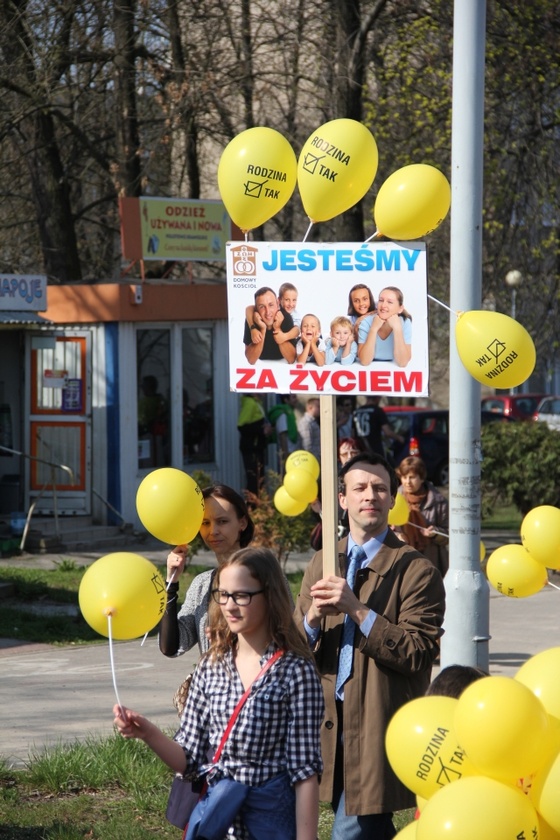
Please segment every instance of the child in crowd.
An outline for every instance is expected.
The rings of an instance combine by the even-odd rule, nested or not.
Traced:
[[[310,362],[322,366],[325,364],[325,343],[321,336],[321,327],[319,319],[314,314],[307,314],[303,316],[301,324],[301,336],[296,346],[297,362],[302,363]]]
[[[340,316],[333,319],[330,326],[330,335],[326,340],[325,364],[330,364],[336,363],[345,364],[352,364],[355,360],[357,353],[357,344],[353,339],[353,328],[352,323],[348,317],[344,316]]]
[[[354,337],[357,342],[358,330],[361,322],[366,316],[375,314],[376,309],[375,300],[370,288],[363,284],[357,284],[350,289],[348,303],[348,315],[354,328]]]
[[[287,332],[281,334],[281,343],[299,338],[300,333],[301,317],[296,310],[298,293],[296,288],[293,284],[285,283],[280,286],[278,297],[278,301],[280,309],[275,319],[276,326],[279,328],[279,322],[283,317],[283,313],[287,313],[291,316],[294,326]],[[250,305],[246,307],[245,313],[247,323],[250,327],[254,322],[255,305]],[[257,343],[261,340],[261,336],[256,332],[252,336],[253,343]]]

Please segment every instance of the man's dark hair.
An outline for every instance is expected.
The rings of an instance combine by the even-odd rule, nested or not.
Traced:
[[[272,288],[268,287],[261,287],[261,288],[257,290],[254,294],[254,299],[256,304],[256,302],[257,298],[267,293],[272,293],[275,297],[276,299],[276,293]]]
[[[385,458],[375,453],[360,453],[348,461],[345,465],[340,468],[338,475],[338,481],[339,491],[344,495],[346,490],[345,483],[345,476],[357,463],[362,463],[374,466],[381,466],[388,472],[390,483],[390,490],[391,496],[395,496],[400,485],[399,479],[395,471]]]

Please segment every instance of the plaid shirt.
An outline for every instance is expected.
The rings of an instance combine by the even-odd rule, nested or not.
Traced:
[[[320,728],[324,712],[322,688],[314,663],[288,651],[254,684],[226,742],[216,769],[212,773],[213,779],[228,776],[241,783],[258,786],[282,772],[287,772],[293,784],[321,773]],[[223,661],[213,662],[206,657],[201,660],[194,674],[181,724],[175,739],[184,749],[187,761],[186,777],[198,775],[208,769],[208,754],[214,754],[236,705],[244,690],[230,651]],[[275,651],[275,646],[270,645],[261,660],[261,668]]]

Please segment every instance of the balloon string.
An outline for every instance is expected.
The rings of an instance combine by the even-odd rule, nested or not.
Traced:
[[[302,241],[305,242],[312,228],[314,223],[313,220],[310,220],[310,223],[306,232],[304,236]]]
[[[448,306],[438,299],[429,294],[426,296],[431,300],[438,304],[449,311],[450,312],[458,316],[459,313],[456,312]]]
[[[125,715],[123,707],[120,700],[117,687],[115,670],[113,652],[112,623],[112,617],[110,613],[107,615],[108,625],[109,645],[110,663],[111,665],[112,679],[116,697],[121,713],[123,720],[125,719]]]
[[[549,585],[554,588],[558,590],[560,590],[560,587],[553,584],[549,581],[547,581],[548,585]]]
[[[173,581],[176,573],[176,568],[174,568],[169,580],[165,591],[168,592],[169,588]],[[145,642],[148,635],[149,631],[147,631],[144,636],[141,643],[141,646],[143,646]]]
[[[365,244],[371,241],[378,236],[382,235],[381,234],[379,230],[376,230],[369,238],[365,240],[364,244]]]
[[[408,522],[404,524],[406,524],[412,527],[422,530],[424,526],[417,525],[410,522]],[[440,535],[447,538],[449,537],[449,535],[443,532],[442,532],[435,530],[433,533],[437,534],[435,535]]]

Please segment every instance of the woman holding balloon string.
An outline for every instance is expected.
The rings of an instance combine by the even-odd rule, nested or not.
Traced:
[[[181,610],[177,614],[178,579],[185,567],[188,550],[188,545],[178,545],[167,557],[168,602],[166,610],[160,624],[159,635],[159,646],[162,653],[169,657],[181,655],[198,644],[201,655],[205,653],[209,646],[207,630],[210,595],[216,570],[211,569],[196,576],[188,589]],[[255,528],[245,501],[237,492],[227,485],[218,484],[202,490],[205,508],[199,533],[206,547],[215,554],[219,568],[238,549],[247,547],[252,541]]]
[[[411,360],[412,318],[404,307],[403,295],[401,290],[396,287],[386,287],[379,293],[376,314],[366,316],[362,321],[358,329],[358,358],[362,365],[368,365],[373,361],[393,362],[400,367],[405,367]]]
[[[323,691],[309,646],[300,635],[293,620],[291,602],[283,586],[281,569],[275,556],[266,548],[245,548],[234,553],[218,568],[212,587],[210,651],[202,659],[195,672],[178,732],[172,739],[139,713],[115,704],[115,726],[123,737],[143,740],[172,770],[188,779],[207,779],[208,789],[191,814],[187,837],[194,836],[193,828],[198,824],[199,836],[227,837],[268,837],[274,840],[314,840],[317,836],[319,804],[318,778],[322,771],[320,729],[324,711]],[[228,724],[243,694],[246,699],[230,731]],[[210,832],[202,823],[210,817],[214,831]],[[215,752],[220,756],[209,763],[207,754]]]
[[[444,578],[449,566],[448,541],[447,533],[449,528],[449,501],[427,479],[427,471],[423,460],[416,456],[408,456],[402,460],[396,471],[401,483],[399,491],[406,501],[409,511],[408,521],[395,531],[401,539],[419,551],[437,567]]]

